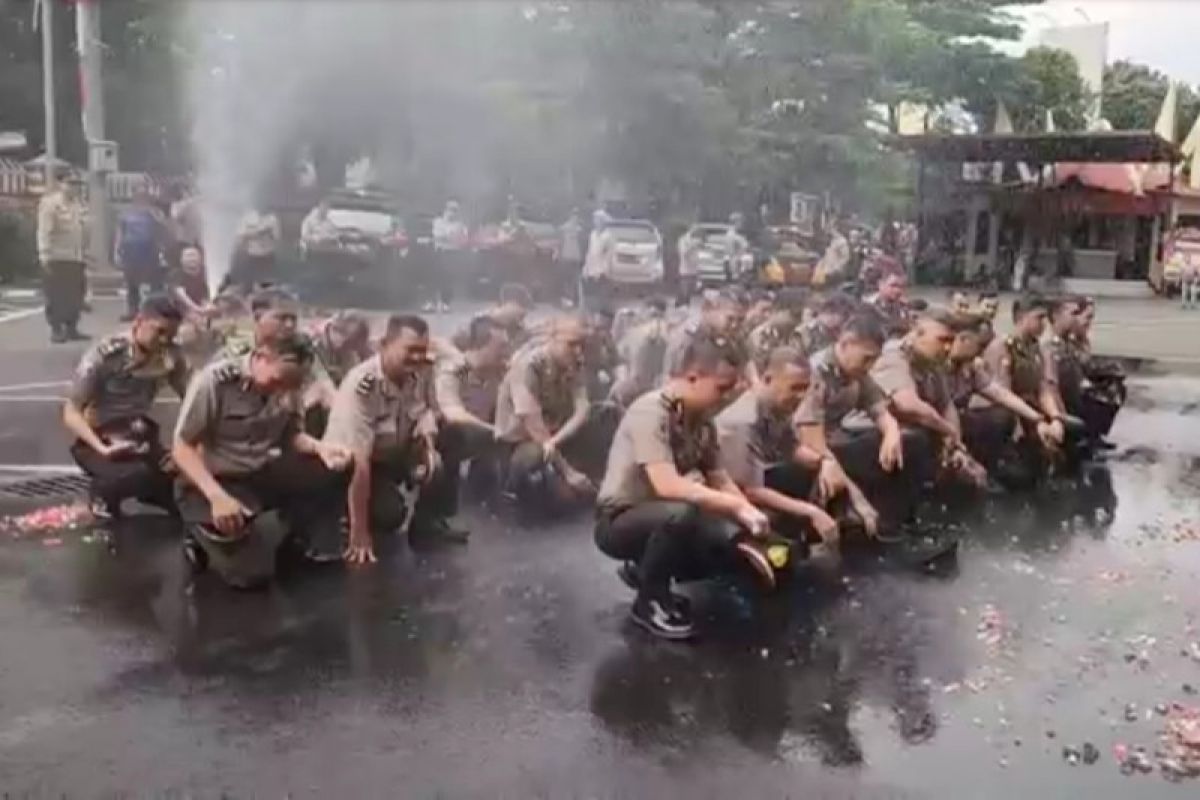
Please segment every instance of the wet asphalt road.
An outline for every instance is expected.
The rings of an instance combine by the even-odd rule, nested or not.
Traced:
[[[124,525],[109,543],[84,531],[64,531],[59,546],[3,534],[0,552],[0,787],[16,795],[459,797],[759,796],[830,797],[1194,797],[1200,782],[1170,783],[1157,774],[1121,776],[1111,752],[1117,742],[1153,750],[1162,721],[1152,709],[1160,703],[1200,704],[1200,661],[1182,653],[1199,638],[1200,541],[1182,538],[1199,527],[1195,499],[1200,483],[1200,380],[1157,376],[1138,380],[1115,435],[1123,450],[1080,485],[1047,485],[1034,498],[996,498],[964,519],[971,532],[953,571],[931,577],[864,566],[846,575],[812,569],[748,620],[726,592],[709,588],[695,595],[707,635],[694,646],[649,642],[623,622],[628,595],[592,544],[586,517],[532,530],[474,504],[463,515],[474,535],[469,547],[415,552],[398,541],[373,570],[290,570],[269,593],[235,595],[204,579],[188,584],[170,525],[155,519]],[[65,463],[52,387],[1,389],[0,463]],[[5,386],[62,380],[76,353],[43,347],[36,319],[3,324],[0,371]],[[1089,742],[1101,753],[1095,765],[1067,765],[1061,749]]]

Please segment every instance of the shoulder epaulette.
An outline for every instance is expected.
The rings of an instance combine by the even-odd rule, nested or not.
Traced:
[[[359,379],[355,388],[357,394],[364,397],[371,395],[375,390],[378,382],[378,378],[373,372],[367,371]]]
[[[128,340],[122,336],[114,336],[103,341],[98,345],[97,352],[103,358],[110,358],[125,353],[128,348]]]
[[[240,365],[232,362],[218,365],[213,371],[213,375],[216,381],[220,383],[232,383],[239,380],[244,376]]]

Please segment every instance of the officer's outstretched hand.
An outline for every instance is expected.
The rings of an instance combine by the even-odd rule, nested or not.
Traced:
[[[735,517],[737,522],[753,536],[758,537],[764,536],[769,531],[769,519],[762,511],[750,503],[746,502],[738,508]]]
[[[237,499],[227,493],[223,492],[210,500],[210,512],[214,525],[221,534],[230,537],[237,536],[245,530],[245,526],[249,512]]]
[[[350,465],[351,459],[351,453],[344,447],[323,442],[319,442],[316,451],[318,456],[324,465],[329,469],[335,471],[343,471]]]
[[[347,563],[356,564],[376,563],[377,559],[373,550],[373,543],[370,530],[356,530],[353,526],[350,532],[348,545],[343,554],[343,558]]]
[[[903,469],[903,451],[902,440],[901,436],[884,435],[879,452],[879,462],[881,467],[889,473],[899,469]]]

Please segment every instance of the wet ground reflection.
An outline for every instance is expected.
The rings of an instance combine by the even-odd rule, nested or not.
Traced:
[[[733,774],[763,794],[819,785],[832,796],[913,795],[995,796],[1025,789],[1035,797],[1128,792],[1110,754],[1114,744],[1153,745],[1160,722],[1150,710],[1160,703],[1195,702],[1183,685],[1200,686],[1200,664],[1187,654],[1198,633],[1193,591],[1200,568],[1194,499],[1200,475],[1200,442],[1180,414],[1181,387],[1150,385],[1120,424],[1121,453],[1072,482],[1050,482],[1031,497],[992,497],[953,516],[967,534],[955,568],[926,576],[867,562],[841,572],[809,566],[750,617],[725,587],[705,587],[695,595],[707,636],[696,646],[650,642],[624,625],[625,594],[607,561],[594,552],[586,519],[542,529],[520,529],[478,507],[468,513],[475,532],[470,547],[416,552],[397,546],[375,571],[290,571],[271,592],[235,595],[205,580],[190,584],[165,519],[125,528],[107,545],[68,540],[60,548],[20,541],[0,545],[0,622],[8,633],[0,664],[0,690],[9,722],[0,726],[0,765],[17,786],[87,787],[102,770],[101,789],[127,789],[132,768],[146,792],[186,789],[231,757],[278,766],[272,777],[236,772],[224,782],[236,795],[283,788],[377,792],[402,770],[418,787],[460,795],[656,794],[690,782],[704,794]],[[1087,742],[1103,754],[1094,768],[1066,766],[1060,750]],[[346,752],[356,771],[322,767],[316,753]],[[1150,796],[1176,788],[1155,777],[1136,788]],[[1139,710],[1132,722],[1122,716],[1131,702]]]

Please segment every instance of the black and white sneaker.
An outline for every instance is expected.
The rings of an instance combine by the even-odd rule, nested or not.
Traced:
[[[207,569],[208,563],[208,559],[207,554],[191,534],[184,537],[182,548],[184,558],[194,576],[202,573]]]
[[[89,494],[89,510],[93,518],[100,522],[106,522],[119,518],[120,514],[120,508],[119,504],[114,504],[99,495],[93,494]]]
[[[656,599],[640,597],[631,605],[630,618],[634,623],[656,637],[668,640],[685,640],[694,636],[694,626],[687,614],[670,603],[663,603]]]
[[[635,592],[640,591],[640,579],[637,563],[630,561],[624,561],[618,567],[616,571],[619,578],[626,586]],[[691,604],[690,598],[672,591],[670,596],[671,607],[687,616],[690,616]]]

